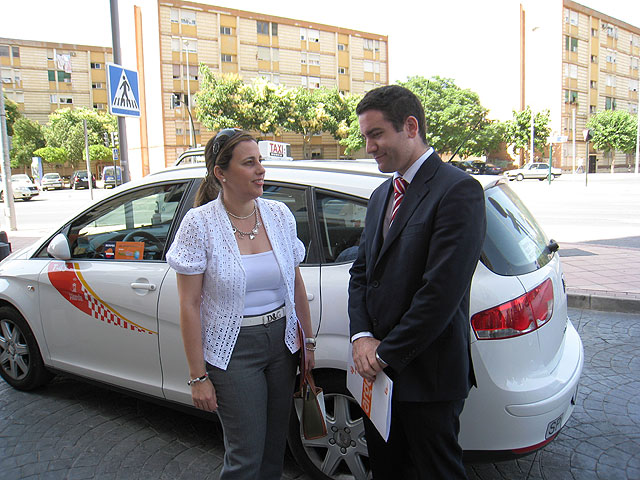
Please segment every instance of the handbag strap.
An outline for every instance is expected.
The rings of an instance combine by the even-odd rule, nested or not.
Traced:
[[[300,354],[300,385],[298,391],[302,393],[305,384],[308,384],[315,393],[316,387],[314,379],[312,374],[310,370],[305,373],[306,359],[306,347],[304,331],[301,326],[298,319],[298,324],[297,326],[299,334],[299,338],[301,339]]]

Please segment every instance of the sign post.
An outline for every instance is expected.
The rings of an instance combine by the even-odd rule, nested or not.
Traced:
[[[549,161],[548,182],[550,186],[552,177],[552,162],[553,144],[556,143],[562,144],[567,142],[568,136],[556,135],[548,138],[548,141],[550,145],[549,150]]]

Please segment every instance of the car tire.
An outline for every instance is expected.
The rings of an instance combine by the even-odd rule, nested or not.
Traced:
[[[523,174],[518,174],[516,177],[517,182],[518,181],[520,181],[524,180],[524,178]]]
[[[75,184],[71,187],[75,190],[79,189],[78,188],[77,184]]]
[[[544,178],[539,178],[539,181],[543,181],[547,179],[546,177],[542,177]]]
[[[0,308],[0,359],[0,376],[9,384],[16,389],[26,391],[32,390],[47,383],[54,376],[45,367],[35,337],[26,321],[18,311],[11,307],[5,306]]]
[[[327,436],[316,440],[304,440],[295,408],[292,409],[289,427],[288,442],[291,452],[298,463],[313,480],[348,479],[365,480],[371,477],[362,416],[362,410],[346,389],[346,375],[344,371],[332,370],[319,370],[314,373],[316,384],[323,389],[327,418]]]
[[[23,201],[29,201],[34,197],[25,197],[24,196]]]

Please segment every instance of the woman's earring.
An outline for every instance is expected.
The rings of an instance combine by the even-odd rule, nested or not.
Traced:
[[[226,179],[224,178],[223,177],[222,182],[226,182]]]

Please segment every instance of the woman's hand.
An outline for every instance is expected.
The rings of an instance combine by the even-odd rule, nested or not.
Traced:
[[[199,409],[211,412],[215,411],[218,407],[215,389],[210,379],[207,378],[204,382],[200,382],[194,383],[191,387],[192,398],[194,406]]]
[[[305,374],[311,371],[315,366],[315,360],[314,351],[307,349],[305,349]]]

